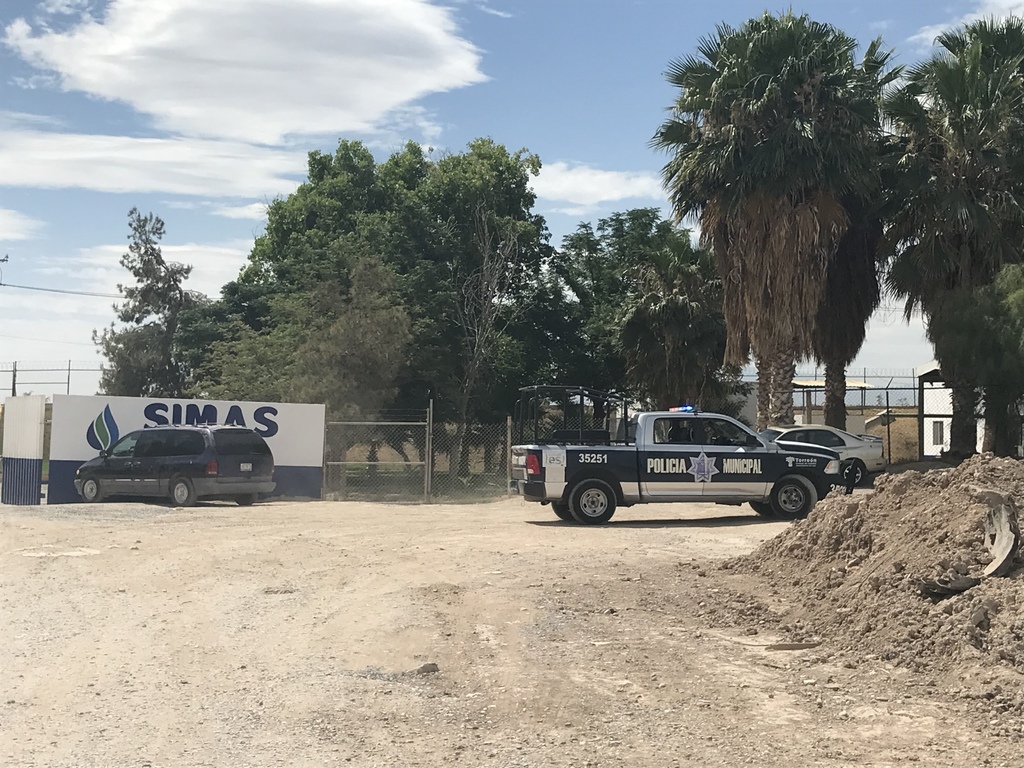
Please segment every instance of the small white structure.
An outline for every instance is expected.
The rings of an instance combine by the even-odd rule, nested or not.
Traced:
[[[939,365],[935,360],[915,368],[915,375],[919,381],[920,417],[923,423],[923,436],[921,451],[923,458],[938,458],[942,452],[950,450],[950,433],[953,409],[952,402],[952,391],[944,382]],[[984,420],[979,418],[976,442],[977,451],[981,452],[984,439]]]

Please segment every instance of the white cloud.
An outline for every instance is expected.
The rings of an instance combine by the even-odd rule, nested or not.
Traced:
[[[268,205],[260,202],[247,205],[239,206],[215,206],[212,211],[216,215],[228,218],[237,219],[266,220]]]
[[[34,131],[0,132],[0,185],[39,188],[81,188],[105,192],[158,192],[209,197],[237,197],[250,198],[292,193],[298,183],[292,176],[303,174],[306,168],[306,153],[268,149],[234,142],[194,139],[157,139]]]
[[[7,242],[32,239],[39,233],[44,223],[17,211],[8,209],[0,209],[0,242]]]
[[[76,15],[83,14],[89,11],[90,5],[90,0],[44,0],[38,8],[42,13],[50,15]]]
[[[660,179],[657,174],[645,172],[607,171],[583,165],[571,165],[562,161],[543,165],[540,175],[534,179],[532,185],[539,198],[543,200],[570,204],[557,208],[558,212],[574,215],[582,215],[605,203],[637,198],[659,203],[665,203],[665,196]]]
[[[41,127],[61,127],[66,125],[62,119],[47,115],[6,110],[0,110],[0,131],[24,129],[33,129]]]
[[[281,143],[287,136],[371,131],[396,111],[427,95],[483,82],[478,49],[459,36],[452,10],[421,0],[162,0],[111,0],[101,19],[84,18],[63,32],[19,18],[6,27],[4,41],[9,48],[41,71],[57,73],[63,88],[126,104],[153,117],[160,128],[187,135],[226,138],[269,144]]]
[[[483,3],[479,3],[478,9],[483,12],[500,18],[507,19],[513,18],[513,14],[493,8]]]
[[[97,354],[91,344],[92,330],[107,327],[115,318],[113,306],[118,300],[114,298],[36,292],[0,287],[0,362],[70,359],[89,360]],[[117,293],[117,283],[131,282],[131,275],[119,264],[127,244],[84,248],[68,254],[40,257],[27,272],[16,281],[24,284],[102,293]],[[216,298],[225,283],[236,278],[252,247],[252,240],[208,244],[162,244],[161,249],[165,259],[193,265],[193,273],[185,284],[188,288]],[[73,376],[73,390],[79,394],[90,393],[91,379],[84,373]],[[38,391],[51,391],[41,386]],[[6,386],[0,378],[0,387]]]
[[[185,284],[186,288],[203,293],[213,298],[218,297],[224,284],[237,278],[241,268],[245,263],[252,246],[252,241],[238,241],[222,244],[161,244],[162,255],[167,261],[188,264],[194,268]],[[51,258],[36,271],[42,273],[66,274],[69,269],[73,269],[82,290],[101,292],[116,292],[116,285],[132,282],[132,277],[120,264],[120,259],[127,249],[127,245],[101,245],[82,249],[71,258]]]
[[[27,90],[37,90],[55,87],[58,83],[58,79],[51,75],[36,75],[29,77],[22,77],[18,76],[12,77],[11,82],[18,87]]]
[[[1003,18],[1013,15],[1024,16],[1024,0],[974,0],[973,5],[975,9],[947,22],[924,27],[909,39],[927,47],[931,46],[938,35],[947,30],[958,26],[982,19],[991,18]]]

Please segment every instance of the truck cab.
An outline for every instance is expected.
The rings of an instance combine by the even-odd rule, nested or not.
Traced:
[[[513,490],[529,501],[550,504],[560,518],[587,524],[608,522],[617,507],[656,502],[706,502],[726,504],[748,503],[760,514],[790,518],[804,515],[840,480],[839,457],[834,451],[816,446],[780,445],[766,441],[741,422],[724,414],[704,413],[690,407],[629,415],[625,403],[609,394],[581,388],[526,388],[523,395],[551,398],[560,391],[562,402],[540,418],[538,405],[524,405],[519,411],[520,434],[543,439],[513,445]],[[548,435],[529,430],[531,417],[534,425],[547,424]]]

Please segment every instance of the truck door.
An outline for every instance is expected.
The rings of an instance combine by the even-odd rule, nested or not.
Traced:
[[[703,434],[700,422],[691,415],[657,417],[645,424],[642,444],[638,442],[638,457],[641,492],[646,497],[668,501],[679,499],[691,499],[702,496],[705,475],[702,458],[703,448]]]
[[[701,416],[704,435],[704,452],[708,461],[708,482],[704,484],[703,496],[711,501],[716,497],[735,499],[742,498],[763,499],[768,491],[768,475],[765,471],[765,462],[768,452],[762,443],[750,432],[731,420],[721,417]]]

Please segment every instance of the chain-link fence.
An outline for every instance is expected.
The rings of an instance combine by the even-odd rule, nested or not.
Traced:
[[[870,434],[882,438],[887,464],[897,465],[939,458],[950,449],[950,430],[952,423],[952,391],[941,381],[922,378],[915,387],[861,388],[847,392],[847,431],[857,434]],[[806,388],[797,390],[794,399],[796,420],[802,423],[823,423],[824,390]],[[1010,445],[1017,445],[1017,455],[1024,455],[1024,438],[1021,427],[1022,418],[1015,418],[1010,427]],[[984,449],[986,432],[983,418],[979,412],[976,449],[980,451]]]
[[[508,493],[510,474],[510,423],[490,424],[472,424],[460,431],[456,425],[434,424],[431,410],[387,412],[367,420],[327,423],[325,438],[324,498],[335,500],[412,501],[479,500],[498,498]]]
[[[478,500],[498,498],[507,494],[510,484],[510,443],[511,421],[498,424],[477,424],[468,426],[462,439],[462,451],[458,451],[459,431],[455,425],[437,425],[433,432],[433,451],[431,480],[430,484],[432,497],[436,499],[465,500]],[[456,458],[461,452],[461,461]]]

